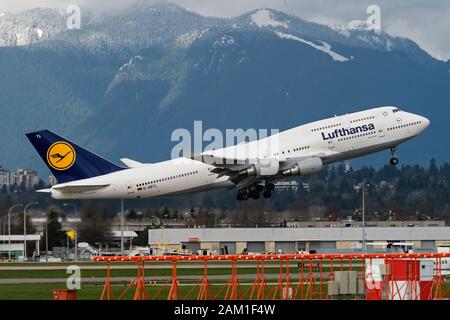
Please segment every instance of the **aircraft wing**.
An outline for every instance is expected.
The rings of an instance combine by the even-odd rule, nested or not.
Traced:
[[[93,183],[89,184],[71,184],[59,186],[57,185],[51,188],[53,189],[62,192],[84,192],[97,190],[106,187],[110,185],[109,183]]]

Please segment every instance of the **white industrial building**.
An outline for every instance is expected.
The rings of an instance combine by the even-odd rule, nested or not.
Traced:
[[[25,239],[29,243],[31,242],[35,244],[35,252],[38,256],[40,252],[39,242],[40,244],[41,235],[37,234],[29,234],[25,236],[23,235],[0,235],[0,260],[10,258],[14,260],[20,257],[23,257],[24,253],[24,247]]]
[[[188,249],[197,254],[198,250],[210,250],[220,253],[239,254],[245,251],[252,252],[277,252],[281,250],[286,253],[294,253],[300,251],[314,251],[320,253],[347,252],[361,247],[363,235],[363,227],[330,227],[326,228],[316,227],[314,228],[186,228],[149,229],[149,245],[154,247],[163,245],[168,248],[177,250]],[[421,251],[434,251],[437,246],[450,246],[450,227],[365,227],[366,242],[410,242],[414,244],[414,250]]]

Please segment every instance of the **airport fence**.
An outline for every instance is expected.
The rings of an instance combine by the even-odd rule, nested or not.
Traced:
[[[438,300],[450,298],[449,276],[450,268],[450,253],[392,253],[388,254],[275,254],[267,255],[259,254],[249,255],[177,256],[93,257],[94,261],[106,263],[106,278],[100,299],[105,300],[131,298],[136,300],[155,299],[184,300],[190,299],[203,300],[238,300],[242,299],[257,300],[267,299],[294,300],[362,299],[369,300]],[[111,265],[123,262],[136,262],[136,276],[117,297],[113,297],[111,270]],[[172,274],[161,281],[152,281],[146,278],[145,270],[157,263],[170,264]],[[187,280],[177,274],[179,265],[188,262],[202,269],[202,275]],[[221,262],[230,270],[219,279],[210,274],[209,265]],[[246,282],[240,280],[245,276],[239,272],[244,263],[246,268],[254,268],[249,282],[249,273],[245,274]]]

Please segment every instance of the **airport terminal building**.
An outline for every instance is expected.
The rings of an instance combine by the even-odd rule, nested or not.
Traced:
[[[195,253],[199,250],[209,251],[225,254],[239,254],[246,251],[251,253],[272,252],[295,253],[299,251],[304,251],[322,253],[347,252],[361,249],[363,234],[363,227],[329,227],[299,228],[278,228],[165,228],[149,230],[149,246],[154,247],[163,245],[168,248],[177,250],[188,249]],[[450,227],[441,226],[439,227],[366,227],[365,230],[367,243],[376,242],[403,242],[414,243],[414,251],[435,251],[438,246],[450,246]]]

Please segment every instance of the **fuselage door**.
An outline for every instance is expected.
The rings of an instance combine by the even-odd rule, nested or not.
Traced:
[[[129,184],[127,187],[127,194],[133,194],[135,191],[135,185],[133,184]]]
[[[381,138],[385,137],[385,133],[384,126],[380,125],[378,125],[378,137]]]
[[[334,143],[334,139],[330,139],[329,141],[328,139],[328,148],[330,149],[334,149],[335,145]]]

